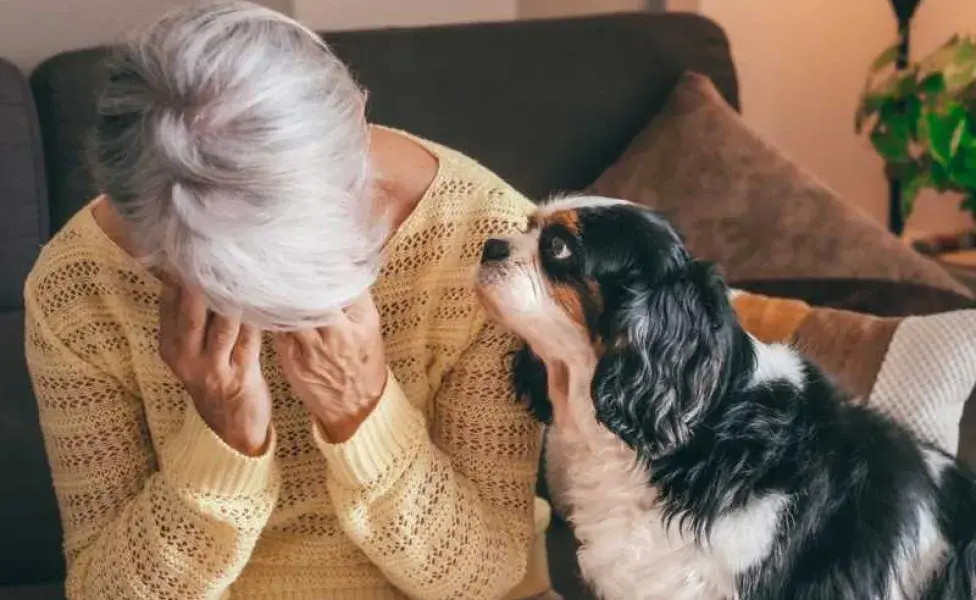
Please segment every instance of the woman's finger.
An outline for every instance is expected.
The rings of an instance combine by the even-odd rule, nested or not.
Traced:
[[[280,332],[273,335],[273,342],[278,361],[284,373],[289,374],[293,373],[295,368],[295,364],[301,352],[299,348],[299,342],[296,340],[294,332]]]
[[[322,338],[319,330],[310,328],[288,332],[286,335],[293,347],[293,350],[299,354],[310,354],[314,348],[321,344]]]
[[[373,316],[377,314],[377,310],[373,301],[370,293],[366,292],[359,296],[343,309],[343,313],[347,319],[355,323],[362,323],[371,321]]]
[[[251,325],[243,323],[240,328],[231,358],[231,360],[237,364],[242,366],[259,360],[262,344],[262,335],[261,330]]]
[[[199,356],[203,351],[208,319],[207,300],[199,288],[181,287],[177,318],[179,342],[182,350],[190,356]]]
[[[210,356],[216,366],[224,366],[229,365],[232,353],[237,342],[241,324],[240,317],[235,315],[223,315],[212,313],[207,326],[207,332],[204,352]]]

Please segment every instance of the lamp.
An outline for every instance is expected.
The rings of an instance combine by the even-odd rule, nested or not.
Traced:
[[[899,48],[896,60],[896,68],[903,69],[907,67],[909,59],[910,29],[911,20],[922,0],[889,0],[898,22]],[[897,235],[901,235],[904,229],[904,218],[901,207],[901,185],[899,181],[889,177],[889,229]]]

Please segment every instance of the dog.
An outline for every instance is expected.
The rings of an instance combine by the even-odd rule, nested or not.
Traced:
[[[579,540],[579,567],[595,592],[606,600],[960,600],[973,598],[976,579],[976,481],[947,454],[913,437],[903,426],[850,399],[819,367],[787,345],[763,344],[740,327],[725,282],[713,265],[690,256],[680,235],[660,214],[618,199],[580,196],[543,203],[530,218],[525,233],[485,242],[475,289],[489,316],[526,343],[514,356],[515,390],[546,427],[545,468],[555,510],[568,518]]]

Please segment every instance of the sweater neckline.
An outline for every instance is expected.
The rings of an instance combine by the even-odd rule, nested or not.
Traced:
[[[395,231],[391,232],[382,249],[383,262],[385,262],[389,251],[399,245],[402,239],[406,238],[416,227],[421,218],[420,213],[426,213],[435,190],[439,188],[444,177],[446,169],[447,155],[437,144],[403,130],[373,123],[372,126],[397,134],[408,139],[421,146],[436,159],[437,164],[434,176],[419,200],[412,210]]]
[[[108,234],[96,220],[94,214],[95,207],[101,202],[107,202],[109,198],[105,194],[100,194],[86,205],[80,214],[79,225],[84,230],[89,230],[101,244],[107,248],[112,257],[125,263],[134,268],[141,274],[149,279],[153,284],[161,285],[161,281],[157,275],[153,273],[143,260],[131,254],[124,249],[114,240]]]

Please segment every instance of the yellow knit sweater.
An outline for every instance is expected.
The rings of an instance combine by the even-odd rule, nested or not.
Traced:
[[[45,247],[26,284],[27,353],[63,523],[68,597],[76,600],[233,598],[328,599],[414,598],[485,600],[538,593],[547,586],[541,533],[548,523],[547,505],[534,499],[540,433],[511,392],[506,361],[514,340],[486,321],[472,293],[472,276],[484,239],[520,228],[531,205],[509,186],[466,156],[424,141],[440,161],[436,178],[414,212],[388,242],[385,264],[372,291],[381,315],[391,379],[377,408],[349,442],[335,446],[314,437],[306,409],[291,395],[268,342],[261,361],[273,395],[273,443],[265,457],[247,458],[223,443],[203,422],[179,383],[157,355],[157,280],[102,232],[88,207],[80,212]]]

